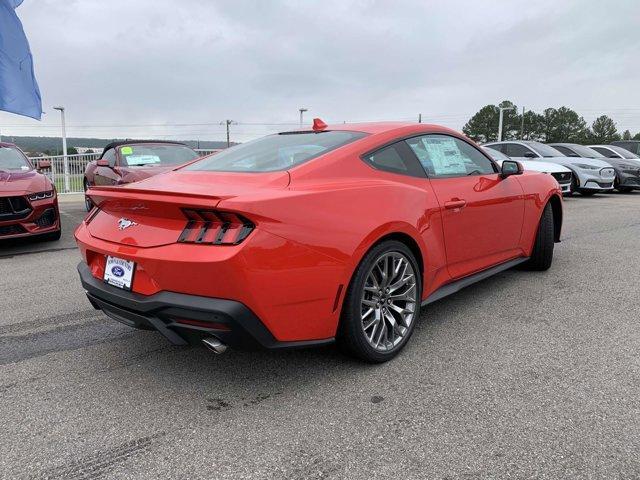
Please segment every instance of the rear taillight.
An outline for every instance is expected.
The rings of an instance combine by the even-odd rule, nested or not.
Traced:
[[[252,222],[245,217],[235,213],[207,210],[184,209],[182,210],[188,221],[186,226],[177,241],[181,243],[190,243],[216,245],[236,245],[242,242],[253,230],[255,226]]]

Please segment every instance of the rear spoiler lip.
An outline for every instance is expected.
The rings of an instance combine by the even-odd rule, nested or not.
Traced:
[[[86,195],[99,206],[103,201],[110,200],[125,200],[142,202],[147,201],[151,201],[165,203],[178,203],[180,204],[213,207],[223,200],[229,198],[228,196],[219,196],[184,192],[160,191],[135,188],[129,188],[102,186],[97,186],[88,188]]]

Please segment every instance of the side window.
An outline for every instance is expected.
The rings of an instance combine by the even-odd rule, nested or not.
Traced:
[[[552,147],[558,150],[566,156],[569,157],[576,157],[580,156],[578,155],[570,149],[564,146],[555,145]]]
[[[394,173],[412,176],[425,177],[424,172],[404,143],[401,141],[381,149],[373,153],[367,155],[362,158],[376,169]]]
[[[621,158],[615,153],[605,148],[599,147],[589,147],[603,155],[608,158]]]
[[[417,157],[429,176],[433,178],[451,177],[471,175],[483,175],[496,173],[493,163],[485,155],[469,144],[462,140],[447,135],[431,134],[412,138],[405,141]]]
[[[492,144],[494,145],[490,145],[489,147],[502,153],[504,153],[505,148],[504,144]]]
[[[531,150],[522,145],[513,143],[504,144],[505,148],[504,153],[508,156],[513,158],[516,157],[525,157],[525,153],[531,153]],[[535,155],[536,157],[539,155]]]
[[[110,168],[115,166],[116,158],[115,149],[112,148],[105,152],[104,153],[102,157],[103,160],[108,160]]]

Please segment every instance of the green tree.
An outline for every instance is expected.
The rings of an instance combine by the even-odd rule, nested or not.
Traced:
[[[640,140],[640,132],[638,133],[634,136],[633,135],[633,140]]]
[[[522,137],[525,140],[545,141],[545,128],[546,124],[544,115],[539,114],[531,110],[525,111],[523,125],[524,129]],[[522,115],[520,115],[521,126],[522,124]]]
[[[573,110],[564,106],[557,108],[547,108],[544,112],[544,140],[547,142],[559,142],[582,143],[586,142],[589,137],[589,131],[586,121]]]
[[[620,136],[617,131],[615,122],[609,117],[605,115],[602,115],[593,122],[591,130],[592,134],[590,140],[595,143],[599,143],[606,144],[614,140],[619,140]]]
[[[483,107],[475,114],[471,118],[463,127],[463,133],[475,141],[482,143],[497,140],[499,123],[499,107],[512,107],[512,110],[505,110],[503,114],[503,140],[514,139],[519,138],[520,130],[520,117],[517,113],[517,107],[511,102],[506,100],[497,105],[487,105]]]
[[[625,130],[622,136],[622,139],[625,140],[631,140],[632,138],[631,132],[629,130]]]
[[[463,127],[463,133],[473,140],[477,142],[483,143],[497,140],[497,136],[499,112],[498,107],[494,105],[486,105],[473,115]]]
[[[69,155],[73,155],[78,154],[78,152],[76,148],[74,147],[68,147],[67,150],[67,154]]]

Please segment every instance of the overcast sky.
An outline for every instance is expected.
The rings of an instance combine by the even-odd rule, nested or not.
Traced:
[[[307,119],[318,116],[329,122],[391,120],[416,120],[419,112],[425,120],[459,129],[478,108],[507,99],[534,110],[565,105],[575,109],[590,122],[603,112],[613,117],[620,130],[640,131],[640,0],[439,1],[310,1],[113,0],[26,0],[17,10],[29,38],[46,114],[42,123],[0,111],[0,127],[3,135],[58,135],[59,114],[50,107],[61,104],[67,108],[68,136],[144,137],[218,140],[225,136],[219,122],[229,117],[242,125],[232,126],[232,140],[243,141],[267,132],[287,129],[297,122],[299,107],[308,107]]]

